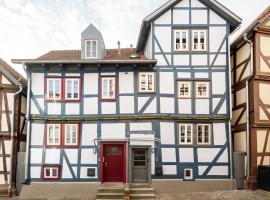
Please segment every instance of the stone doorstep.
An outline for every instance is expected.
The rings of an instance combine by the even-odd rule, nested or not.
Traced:
[[[130,194],[130,199],[156,199],[156,195],[154,194]]]

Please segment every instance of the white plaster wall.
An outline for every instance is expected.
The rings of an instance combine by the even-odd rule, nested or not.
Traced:
[[[52,72],[54,73],[50,72],[46,74],[49,76],[53,76],[57,77],[61,76],[61,73],[56,73]],[[59,67],[58,70],[61,70]]]
[[[209,99],[196,99],[196,114],[209,114]]]
[[[87,168],[88,168],[90,167],[81,167],[80,170],[80,178],[83,179],[87,179],[85,178],[89,179],[93,179],[97,178],[97,175],[98,174],[97,169],[96,167],[91,167],[91,168],[95,168],[95,173],[96,171],[95,175],[96,175],[95,177],[88,177],[87,174]]]
[[[217,163],[227,163],[228,161],[228,149],[226,148],[217,161]]]
[[[222,54],[218,54],[217,58],[216,58],[215,62],[213,63],[213,62],[216,55],[210,55],[210,64],[212,64],[212,62],[214,67],[215,66],[226,66],[226,55]]]
[[[209,41],[210,52],[218,52],[219,49],[223,41],[223,40],[226,36],[226,26],[222,27],[209,27],[209,38],[211,38],[210,43]],[[226,42],[225,42],[222,47],[220,52],[226,52]]]
[[[150,104],[145,110],[143,113],[156,113],[157,112],[156,97],[155,97]]]
[[[189,64],[189,55],[182,55],[178,54],[180,55],[174,55],[174,65],[181,66],[188,66]]]
[[[90,149],[82,149],[81,152],[81,164],[97,164],[97,156],[96,152],[94,155],[94,150],[96,149],[92,148]]]
[[[221,95],[225,93],[226,89],[226,79],[225,79],[226,77],[224,72],[215,72],[213,73],[212,74],[212,94],[219,94]]]
[[[5,113],[2,113],[1,126],[2,124],[1,129],[1,131],[8,131],[7,121],[7,117]]]
[[[217,155],[221,148],[198,148],[197,152],[198,158],[198,162],[212,162],[216,155]]]
[[[102,114],[115,114],[116,112],[116,103],[114,102],[102,102],[101,105]]]
[[[213,166],[207,175],[224,175],[224,176],[228,175],[228,166]]]
[[[161,122],[160,125],[160,132],[161,140],[161,144],[175,144],[175,128],[174,123],[170,122]]]
[[[213,126],[213,133],[214,145],[224,145],[226,142],[227,141],[226,136],[226,128],[225,123],[214,123]]]
[[[191,78],[191,73],[189,72],[177,72],[177,78]]]
[[[146,47],[145,45],[144,55],[147,57],[145,58],[151,59],[152,57],[152,26],[151,24],[151,28],[147,38]]]
[[[75,77],[80,77],[80,73],[72,73],[68,72],[64,74],[66,75],[64,76]]]
[[[47,106],[47,113],[50,115],[61,115],[61,103],[48,103]]]
[[[175,148],[163,148],[161,149],[162,157],[162,162],[176,162],[176,155]]]
[[[41,167],[35,166],[36,167],[32,167],[34,166],[30,167],[30,174],[31,178],[42,178],[40,177],[41,173]]]
[[[166,61],[163,55],[155,55],[155,57],[157,60],[157,66],[168,66],[168,64],[171,65],[171,56],[170,55],[166,55],[166,56],[168,63]]]
[[[11,152],[11,141],[9,140],[4,140],[5,149],[5,153],[8,154],[12,153]],[[2,151],[2,150],[1,149],[1,151]]]
[[[204,4],[197,0],[191,0],[191,7],[194,8],[205,8],[206,6]]]
[[[137,122],[139,123],[130,123],[130,131],[152,131],[152,123],[150,122],[143,123]]]
[[[8,79],[3,76],[2,77],[2,83],[5,84],[12,84]]]
[[[181,114],[192,114],[192,104],[191,99],[178,99],[178,113]]]
[[[32,123],[31,126],[31,145],[43,145],[44,136],[45,132],[44,128],[44,124],[34,123]]]
[[[210,10],[210,24],[226,24],[226,21],[214,12],[215,11]]]
[[[125,137],[125,124],[123,123],[103,123],[101,126],[101,135],[102,139],[124,139]]]
[[[137,134],[130,134],[130,140],[131,138],[130,145],[137,146],[135,145],[140,146],[151,146],[153,149],[154,145],[154,134],[139,134],[135,133]]]
[[[173,23],[176,24],[189,24],[189,10],[173,10]]]
[[[189,0],[183,0],[174,6],[176,7],[174,8],[181,7],[185,7],[185,8],[189,7]]]
[[[30,160],[31,164],[38,164],[42,163],[42,155],[43,149],[41,148],[31,148],[31,157],[30,155],[31,162]]]
[[[174,99],[175,98],[160,97],[160,112],[163,113],[173,113],[175,112]]]
[[[192,63],[193,67],[195,65],[203,66],[207,65],[208,61],[207,60],[207,54],[193,54],[192,57]]]
[[[171,27],[155,27],[155,34],[156,38],[160,45],[164,53],[165,52],[171,52],[171,42],[169,42],[167,41],[171,41]],[[161,50],[155,40],[155,52],[161,52]]]
[[[172,72],[160,72],[159,74],[160,78],[159,85],[160,89],[160,93],[163,94],[174,94],[174,81],[175,83],[174,77],[174,73]],[[167,84],[164,84],[165,83]]]
[[[127,94],[134,93],[134,73],[132,72],[119,72],[119,94],[125,94],[123,93]]]
[[[98,73],[84,73],[84,93],[85,95],[90,94],[98,94]]]
[[[31,89],[33,94],[36,95],[44,95],[45,91],[44,93],[44,73],[32,73],[31,76],[31,80],[32,82],[31,87],[32,87]]]
[[[155,24],[171,24],[171,11],[170,10],[166,12],[165,13],[155,20]]]
[[[66,149],[64,150],[67,156],[70,163],[71,164],[77,164],[78,162],[78,149]]]
[[[119,97],[120,103],[120,112],[121,114],[134,113],[134,97],[132,96],[121,96]]]
[[[94,145],[94,139],[97,138],[97,124],[89,124],[83,123],[82,126],[82,132],[81,145],[84,146],[90,145]]]
[[[141,109],[150,98],[151,97],[138,97],[138,111],[142,110]]]
[[[207,24],[207,10],[192,10],[192,15],[191,13],[192,19],[192,21],[191,19],[192,24]]]
[[[45,164],[60,164],[60,149],[46,149]]]
[[[31,98],[31,114],[42,114],[40,113],[39,112],[35,104],[34,103],[34,102]],[[42,111],[44,112],[44,99],[42,98],[36,98],[37,101]]]
[[[65,159],[63,159],[63,163],[61,171],[62,171],[62,177],[63,179],[68,178],[73,178],[70,170],[68,167],[67,163]],[[77,172],[74,172],[74,173],[76,177]]]
[[[65,103],[65,114],[68,115],[79,115],[80,113],[80,103]]]
[[[196,72],[198,73],[195,73],[195,78],[209,78],[209,73],[200,72]]]
[[[240,132],[236,132],[233,134],[234,138],[234,151],[237,152],[246,152],[246,132],[244,131]]]
[[[177,170],[176,165],[165,165],[161,166],[163,167],[163,174],[166,175],[176,175],[177,174]]]
[[[84,98],[84,113],[85,115],[98,114],[98,97],[93,97],[89,98]]]
[[[209,166],[198,166],[198,173],[199,175],[203,175],[203,174],[207,168]]]
[[[193,148],[179,148],[179,161],[182,162],[194,162],[194,152]]]

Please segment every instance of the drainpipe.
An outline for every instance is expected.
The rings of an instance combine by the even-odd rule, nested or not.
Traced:
[[[9,197],[11,196],[13,191],[12,190],[12,186],[15,186],[12,184],[15,184],[12,179],[13,173],[13,158],[14,148],[13,150],[14,142],[14,123],[15,121],[14,116],[15,108],[14,110],[15,106],[15,97],[22,92],[23,88],[22,84],[19,81],[18,88],[19,86],[19,90],[14,94],[13,95],[14,104],[12,108],[11,117],[12,121],[11,126],[11,142],[10,153],[11,151],[10,156],[10,165],[9,184],[8,193]]]
[[[247,160],[246,166],[247,170],[247,177],[251,176],[250,175],[250,134],[249,127],[250,123],[249,118],[249,106],[250,108],[249,101],[249,81],[252,77],[253,73],[253,42],[247,38],[247,31],[243,36],[245,41],[250,45],[250,62],[249,75],[246,81],[246,142]]]

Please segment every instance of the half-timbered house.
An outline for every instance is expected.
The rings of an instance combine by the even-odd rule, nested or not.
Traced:
[[[36,59],[24,60],[13,60],[14,63],[25,64],[29,79],[28,96],[28,110],[29,116],[27,155],[28,169],[26,178],[32,182],[104,182],[147,183],[159,179],[165,180],[170,179],[196,182],[202,180],[224,180],[224,184],[229,183],[232,176],[230,132],[229,35],[241,24],[242,20],[215,0],[171,0],[143,20],[136,49],[106,49],[101,33],[93,25],[89,25],[81,34],[81,50],[52,51]]]
[[[17,166],[18,152],[25,152],[26,134],[25,122],[26,122],[25,116],[26,112],[26,80],[10,66],[4,61],[0,58],[0,183],[1,195],[7,195],[9,186],[9,193],[16,193],[16,182]]]
[[[247,152],[246,167],[247,184],[249,188],[256,188],[257,166],[262,165],[270,166],[270,80],[270,25],[270,7],[268,7],[235,41],[231,46],[232,85],[232,91],[233,95],[232,102],[233,115],[232,122],[232,130],[234,145],[233,151],[238,152]]]

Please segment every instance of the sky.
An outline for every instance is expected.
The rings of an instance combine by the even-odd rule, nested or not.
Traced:
[[[51,50],[72,49],[80,49],[80,33],[92,22],[101,32],[105,41],[106,48],[117,48],[117,41],[121,41],[121,47],[128,47],[132,44],[136,46],[141,23],[143,18],[169,0],[0,0],[0,57],[9,63],[20,73],[24,74],[22,67],[11,63],[11,59],[18,58],[22,59],[35,58]],[[217,0],[222,4],[243,19],[242,28],[231,37],[233,38],[238,34],[254,20],[266,7],[270,5],[270,0]]]

